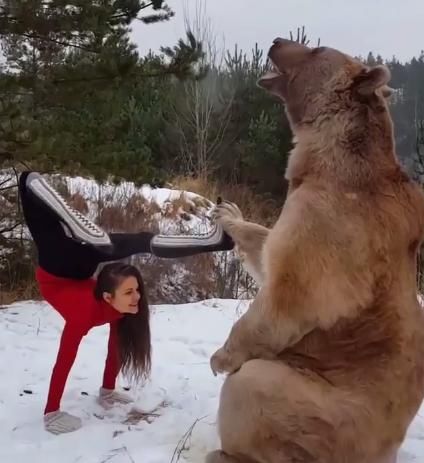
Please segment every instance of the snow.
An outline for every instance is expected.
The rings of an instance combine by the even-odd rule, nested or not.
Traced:
[[[106,326],[98,327],[90,331],[81,345],[78,356],[67,383],[62,403],[62,408],[83,418],[83,428],[73,433],[57,436],[45,432],[42,423],[42,415],[52,366],[54,362],[62,327],[61,317],[45,303],[32,301],[18,302],[0,311],[0,425],[0,461],[17,463],[40,462],[80,463],[203,463],[206,452],[219,446],[215,420],[223,376],[213,377],[209,367],[209,357],[224,341],[233,323],[247,307],[248,301],[210,299],[196,303],[177,305],[158,305],[152,307],[153,367],[151,378],[145,385],[132,388],[130,392],[135,397],[135,407],[160,415],[150,417],[152,422],[141,421],[135,424],[122,424],[132,406],[118,406],[106,413],[97,405],[95,399],[103,371],[108,331]],[[424,460],[424,406],[412,424],[402,448],[398,463],[417,463]],[[120,377],[120,385],[127,386],[125,380]]]
[[[107,182],[100,186],[95,180],[79,176],[72,177],[66,176],[65,178],[70,193],[75,195],[76,191],[86,197],[96,198],[100,196],[125,197],[130,197],[136,194],[140,194],[149,201],[153,201],[161,207],[168,202],[179,199],[182,191],[177,189],[163,188],[153,188],[149,185],[145,184],[137,188],[133,182],[124,181],[118,184]],[[186,191],[185,194],[188,200],[195,200],[202,197],[198,194]],[[212,206],[212,202],[210,202],[209,206]]]
[[[160,212],[154,214],[162,233],[174,233],[178,234],[182,232],[188,234],[197,233],[207,233],[212,228],[209,219],[211,210],[215,204],[210,200],[194,192],[171,188],[153,188],[147,184],[138,187],[132,182],[125,181],[115,184],[107,181],[101,184],[92,179],[79,176],[72,177],[68,176],[57,176],[65,182],[70,195],[79,194],[87,201],[90,218],[95,219],[100,198],[104,206],[114,206],[119,205],[124,207],[131,198],[138,196],[144,199],[148,205],[154,204]],[[172,213],[175,207],[177,214]],[[141,210],[139,214],[147,212]],[[171,214],[171,219],[166,217]],[[184,212],[184,218],[181,217]]]
[[[75,463],[126,462],[160,463],[169,462],[202,462],[206,452],[219,446],[215,428],[215,419],[222,377],[214,377],[209,367],[209,357],[222,343],[232,325],[248,302],[233,300],[208,300],[192,304],[152,306],[153,361],[152,374],[149,382],[130,391],[135,397],[137,407],[148,411],[165,402],[156,412],[160,414],[150,424],[144,421],[134,425],[121,424],[132,406],[117,406],[102,419],[95,416],[104,413],[95,400],[102,375],[107,343],[108,328],[104,326],[92,329],[83,341],[66,386],[61,408],[83,418],[83,428],[67,435],[54,436],[44,431],[42,424],[42,413],[63,324],[56,312],[43,302],[18,302],[0,311],[0,378],[0,462],[27,463],[29,456],[34,463],[48,462]],[[184,451],[172,458],[179,442],[194,423],[194,428]],[[127,385],[124,379],[120,378],[120,385]],[[33,394],[25,394],[23,390],[29,390]]]

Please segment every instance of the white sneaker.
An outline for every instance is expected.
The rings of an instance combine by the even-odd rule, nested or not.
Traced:
[[[64,198],[52,187],[48,184],[40,174],[36,173],[30,173],[26,180],[26,185],[29,190],[52,209],[66,225],[74,238],[93,245],[104,246],[110,246],[111,242],[107,233],[106,233],[92,221],[68,204]]]
[[[209,232],[193,235],[165,235],[159,234],[154,236],[151,241],[152,246],[159,248],[176,248],[180,247],[185,248],[203,246],[213,246],[218,244],[223,240],[224,230],[220,224],[214,224],[213,228]]]
[[[125,405],[134,402],[131,396],[125,393],[114,390],[104,389],[106,388],[101,387],[99,391],[99,396],[97,400],[102,407],[106,409],[110,409],[115,404],[123,404]]]
[[[44,424],[45,430],[55,435],[72,432],[76,431],[82,427],[82,420],[78,417],[72,415],[66,412],[65,412],[59,410],[54,412],[49,413],[44,416]]]

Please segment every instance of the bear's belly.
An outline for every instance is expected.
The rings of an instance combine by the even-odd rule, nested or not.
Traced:
[[[349,320],[342,320],[329,330],[317,329],[308,334],[296,344],[285,350],[278,356],[281,360],[300,371],[309,371],[319,375],[335,385],[340,385],[344,382],[350,383],[357,379],[372,378],[377,381],[386,379],[390,369],[402,361],[402,356],[411,355],[415,358],[417,353],[411,352],[405,352],[406,327],[402,325],[396,312],[389,314],[380,310],[370,310],[356,318]]]

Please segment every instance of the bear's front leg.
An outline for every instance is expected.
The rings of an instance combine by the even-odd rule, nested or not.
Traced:
[[[263,288],[258,293],[254,301],[250,305],[246,313],[241,316],[233,326],[227,340],[224,345],[213,354],[210,360],[210,365],[214,375],[221,373],[233,373],[239,369],[247,360],[254,358],[261,358],[269,359],[276,358],[279,349],[274,348],[279,344],[277,338],[279,334],[271,319],[265,315],[263,308],[265,297]]]
[[[228,351],[224,345],[213,354],[210,360],[210,364],[212,372],[215,376],[220,373],[228,373],[230,374],[236,372],[242,365],[246,359],[242,352],[232,352]]]

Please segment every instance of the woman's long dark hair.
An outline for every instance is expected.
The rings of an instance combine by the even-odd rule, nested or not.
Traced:
[[[126,278],[132,276],[136,278],[141,296],[138,303],[138,312],[135,314],[126,314],[118,321],[118,338],[121,367],[122,373],[127,377],[137,381],[146,377],[150,374],[151,366],[151,347],[150,316],[148,303],[143,280],[140,273],[136,267],[123,263],[118,263],[106,264],[99,273],[95,290],[95,298],[99,300],[103,300],[103,293],[107,292],[113,295],[116,289],[122,282]]]

